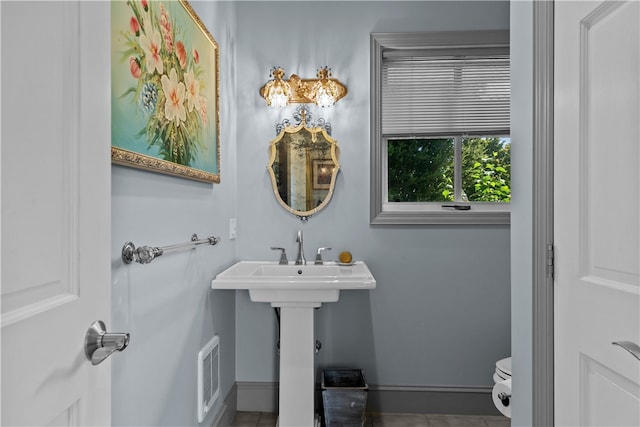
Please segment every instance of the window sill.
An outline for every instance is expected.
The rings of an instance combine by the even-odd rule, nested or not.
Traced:
[[[480,204],[472,204],[470,210],[458,210],[443,208],[440,204],[418,203],[384,203],[381,209],[372,210],[370,222],[371,225],[459,225],[510,224],[510,205]]]

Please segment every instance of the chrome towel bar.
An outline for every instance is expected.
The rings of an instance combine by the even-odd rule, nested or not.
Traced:
[[[136,248],[132,242],[126,242],[122,249],[122,259],[125,264],[129,264],[134,261],[143,264],[150,263],[154,259],[164,254],[190,249],[203,244],[215,245],[220,241],[219,237],[212,236],[204,239],[199,240],[197,235],[194,233],[191,238],[190,242],[162,247],[156,247],[144,246]]]

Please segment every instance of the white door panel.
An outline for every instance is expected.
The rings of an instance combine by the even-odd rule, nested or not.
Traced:
[[[110,421],[110,361],[93,367],[84,354],[85,333],[94,320],[110,321],[110,123],[109,2],[8,2],[0,2],[2,56],[2,253],[1,323],[2,329],[2,425],[107,425]]]
[[[69,154],[78,152],[78,119],[67,112],[67,107],[77,103],[78,89],[74,80],[78,76],[71,60],[64,61],[58,49],[44,49],[43,55],[28,55],[20,66],[3,68],[3,165],[3,214],[8,225],[3,228],[3,264],[2,311],[3,326],[33,314],[76,299],[78,294],[77,267],[73,265],[77,257],[77,233],[74,227],[78,214],[77,162]],[[50,7],[51,15],[45,9],[40,13],[31,14],[33,27],[52,31],[45,36],[54,47],[71,43],[65,54],[70,60],[79,45],[72,26],[62,24],[56,32],[50,19],[60,22],[77,19],[77,7]],[[20,29],[19,20],[15,19],[12,4],[3,5],[3,58],[8,56],[4,50],[8,47],[11,34]],[[42,74],[44,63],[47,73]]]
[[[574,2],[560,1],[555,3],[554,151],[555,155],[554,228],[556,251],[555,310],[555,425],[606,426],[640,425],[640,362],[620,347],[611,344],[615,341],[632,341],[640,344],[640,105],[640,2]]]

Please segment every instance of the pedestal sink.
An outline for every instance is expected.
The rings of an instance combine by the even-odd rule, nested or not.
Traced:
[[[376,288],[376,282],[367,265],[361,261],[346,265],[329,262],[322,265],[281,265],[276,262],[248,261],[240,261],[218,275],[212,281],[212,289],[225,289],[248,290],[251,301],[269,303],[274,307],[279,307],[281,321],[280,343],[279,426],[290,426],[294,427],[313,426],[317,423],[314,408],[314,354],[315,350],[314,327],[314,309],[326,302],[338,302],[340,290],[371,289]]]

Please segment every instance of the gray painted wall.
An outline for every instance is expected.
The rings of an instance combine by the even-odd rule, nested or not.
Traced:
[[[512,248],[511,261],[511,301],[513,390],[513,394],[518,399],[513,399],[512,426],[531,426],[533,421],[532,414],[532,274],[533,220],[532,216],[533,178],[532,160],[533,156],[533,7],[532,1],[516,1],[511,3],[511,37],[512,101],[511,115],[512,125],[512,171],[512,187],[514,194],[512,201],[511,244]]]
[[[363,368],[370,384],[393,385],[491,386],[495,360],[510,355],[510,232],[508,226],[444,227],[370,227],[369,222],[369,33],[376,32],[509,29],[509,2],[395,2],[237,2],[237,77],[238,227],[237,258],[251,260],[278,259],[269,246],[283,246],[295,257],[295,231],[301,228],[305,235],[305,248],[308,255],[321,245],[335,248],[327,255],[334,258],[342,250],[351,250],[356,259],[366,260],[377,280],[378,288],[370,292],[344,291],[339,302],[325,305],[316,312],[316,335],[324,345],[317,359],[318,369],[327,366],[351,366]],[[349,94],[332,109],[311,111],[331,122],[334,136],[339,142],[341,167],[334,198],[326,209],[304,224],[284,211],[275,201],[266,169],[268,143],[275,135],[275,124],[291,116],[295,106],[279,110],[268,110],[258,92],[275,64],[302,77],[314,77],[318,66],[330,65],[335,76],[348,86]],[[236,298],[236,381],[275,381],[278,377],[276,345],[276,318],[270,305],[250,302],[246,292],[239,292]]]
[[[235,8],[232,3],[192,2],[193,7],[221,47],[221,184],[213,185],[117,166],[112,167],[112,320],[111,330],[131,332],[131,343],[124,354],[112,357],[112,424],[117,425],[197,425],[196,408],[196,392],[197,352],[216,334],[220,335],[221,365],[221,397],[227,396],[235,381],[235,295],[231,292],[212,293],[209,283],[216,273],[236,260],[236,241],[228,240],[228,219],[236,216],[236,154],[234,45],[235,29]],[[164,256],[147,265],[124,265],[119,257],[123,242],[130,240],[137,245],[164,246],[188,241],[194,232],[202,238],[213,234],[223,238],[216,247],[204,246],[194,250]],[[204,420],[203,425],[211,425],[220,407],[221,399]]]

